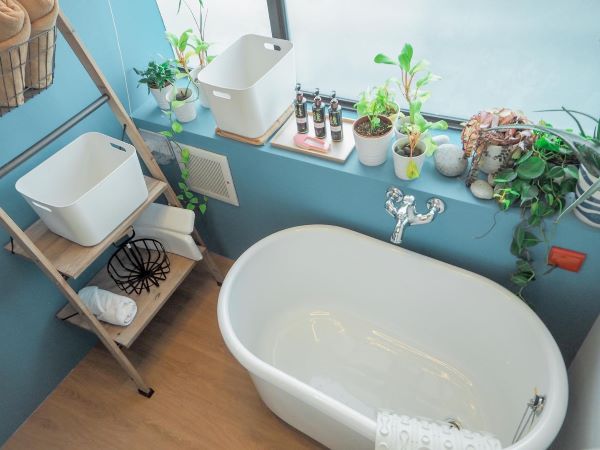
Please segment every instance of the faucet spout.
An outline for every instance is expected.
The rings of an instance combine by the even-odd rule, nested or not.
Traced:
[[[409,225],[408,216],[406,215],[401,217],[397,217],[397,222],[391,237],[390,242],[397,245],[401,244],[403,237],[405,228]]]
[[[427,201],[428,212],[424,214],[416,213],[415,198],[410,195],[405,195],[396,188],[393,187],[388,189],[387,196],[387,200],[385,204],[385,209],[390,215],[396,219],[396,224],[390,239],[392,243],[397,245],[402,243],[405,229],[409,226],[416,225],[421,225],[429,223],[438,215],[445,211],[445,204],[440,198],[432,198]]]

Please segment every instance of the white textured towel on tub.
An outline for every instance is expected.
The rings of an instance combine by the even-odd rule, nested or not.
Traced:
[[[388,411],[380,411],[377,416],[377,425],[375,450],[432,450],[436,449],[453,450],[501,450],[502,446],[499,440],[489,434],[457,429],[446,423],[442,423],[422,418],[416,418],[403,415],[398,415]]]

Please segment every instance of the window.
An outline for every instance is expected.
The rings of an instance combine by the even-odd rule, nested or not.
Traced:
[[[266,0],[203,0],[207,10],[206,33],[205,39],[212,44],[209,54],[217,54],[221,52],[241,36],[247,34],[271,35],[271,30]],[[183,3],[178,14],[178,0],[156,0],[162,16],[166,30],[178,35],[190,28],[197,32],[196,26],[189,10]],[[196,15],[198,10],[198,0],[187,0],[187,4],[192,8]]]
[[[426,112],[466,119],[479,110],[499,106],[504,106],[522,110],[535,120],[542,116],[533,110],[556,108],[562,105],[596,114],[600,104],[600,28],[596,19],[600,16],[600,2],[593,0],[549,0],[542,2],[531,0],[511,0],[499,2],[464,0],[445,2],[430,0],[374,0],[370,2],[355,0],[285,0],[290,38],[295,46],[298,79],[307,91],[319,87],[324,92],[335,89],[339,96],[356,99],[367,86],[381,83],[389,77],[398,76],[397,67],[373,64],[373,57],[381,52],[395,58],[406,41],[413,44],[416,58],[430,60],[430,70],[443,78],[431,85],[432,96],[423,108]],[[574,126],[566,115],[544,113],[557,126]]]
[[[597,115],[600,96],[597,81],[600,76],[600,28],[596,25],[600,12],[600,3],[596,0],[565,0],[484,2],[469,0],[442,2],[431,0],[374,0],[367,3],[357,0],[205,0],[209,11],[206,40],[216,43],[213,52],[217,54],[244,33],[271,34],[269,14],[276,34],[287,33],[295,46],[297,77],[305,90],[312,91],[318,86],[324,94],[335,89],[340,97],[356,99],[361,91],[398,75],[397,68],[375,64],[372,57],[381,52],[395,58],[405,42],[413,43],[415,58],[430,60],[430,70],[443,78],[431,85],[432,98],[423,107],[425,112],[465,119],[481,109],[503,106],[522,110],[534,121],[543,116],[533,111],[566,106]],[[194,26],[191,17],[185,10],[177,14],[177,0],[157,0],[168,30],[178,32]],[[556,126],[571,127],[572,123],[566,115],[545,113],[544,117]],[[192,6],[198,0],[188,0]],[[277,14],[285,9],[286,15]]]

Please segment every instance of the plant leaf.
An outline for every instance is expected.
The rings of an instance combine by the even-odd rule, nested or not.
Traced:
[[[571,165],[569,165],[564,167],[564,171],[566,176],[573,179],[577,180],[579,177],[579,170],[577,166]]]
[[[544,173],[546,166],[546,162],[542,159],[536,156],[533,156],[525,161],[517,167],[517,173],[520,178],[528,180],[534,179],[540,177]]]
[[[415,162],[411,159],[407,167],[406,172],[408,178],[410,179],[414,179],[418,178],[420,174],[417,166]]]
[[[413,47],[408,43],[404,45],[404,46],[401,52],[398,56],[398,61],[400,68],[404,71],[408,73],[410,70],[410,66],[413,54]]]
[[[415,64],[409,71],[409,74],[412,75],[424,70],[429,66],[429,62],[426,60],[421,60]]]
[[[374,58],[374,62],[380,64],[398,65],[398,63],[397,63],[387,56],[383,54],[379,53]]]

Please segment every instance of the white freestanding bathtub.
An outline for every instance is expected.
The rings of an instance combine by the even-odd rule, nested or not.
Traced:
[[[484,277],[354,232],[333,226],[312,225],[284,230],[262,240],[245,252],[231,268],[221,289],[218,308],[219,325],[228,348],[250,374],[263,401],[278,417],[332,449],[374,449],[377,410],[381,409],[443,421],[451,418],[469,430],[493,433],[506,449],[545,450],[559,431],[566,412],[568,387],[565,366],[554,339],[535,314],[510,292]],[[510,445],[527,404],[537,391],[547,399],[530,432],[514,444]]]

